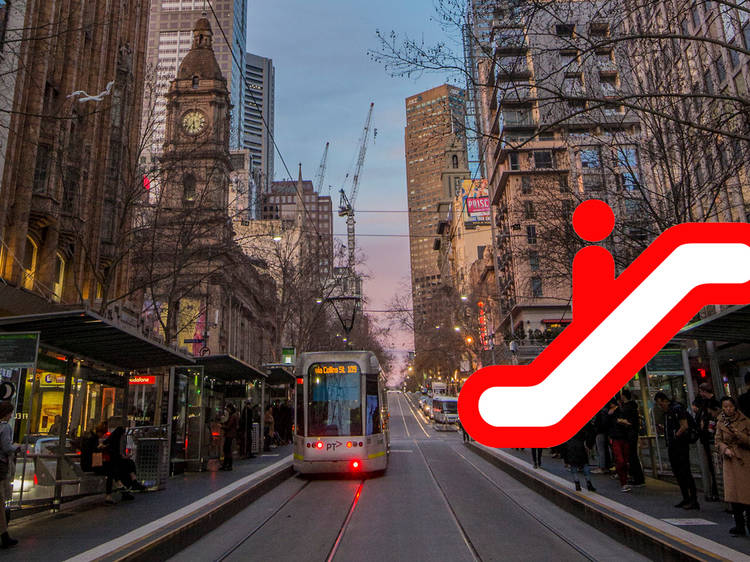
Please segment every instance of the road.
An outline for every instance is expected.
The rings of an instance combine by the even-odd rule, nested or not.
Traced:
[[[646,560],[638,554],[570,515],[522,485],[463,446],[460,434],[456,432],[437,432],[401,392],[390,392],[391,432],[391,454],[386,476],[365,479],[315,478],[292,477],[271,491],[233,518],[180,553],[174,560],[253,560],[295,561],[411,560],[480,561],[503,560]]]

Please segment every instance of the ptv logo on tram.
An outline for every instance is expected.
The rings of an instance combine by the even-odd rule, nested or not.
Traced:
[[[670,228],[660,235],[616,278],[613,256],[603,246],[589,245],[579,251],[573,260],[572,321],[529,365],[488,366],[475,372],[464,385],[459,396],[459,416],[464,429],[477,441],[491,447],[552,447],[567,441],[707,304],[750,304],[750,223],[685,223]],[[599,242],[611,235],[615,222],[614,214],[606,202],[591,199],[579,204],[572,218],[574,230],[585,242]]]
[[[337,442],[327,442],[326,445],[326,450],[333,450],[335,451],[338,447],[343,445],[343,443],[341,442],[335,441]]]

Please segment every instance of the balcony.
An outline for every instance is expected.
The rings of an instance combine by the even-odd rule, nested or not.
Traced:
[[[502,129],[511,128],[526,128],[535,127],[536,123],[530,111],[521,113],[517,112],[511,112],[503,111],[500,115],[502,122]]]
[[[517,28],[505,28],[499,29],[495,40],[495,51],[496,55],[513,54],[520,54],[526,51],[528,47],[528,43],[523,29]]]
[[[516,57],[505,57],[500,60],[497,66],[497,82],[503,82],[513,80],[517,78],[528,78],[531,74],[528,62],[525,56],[520,56]]]
[[[530,84],[523,84],[509,83],[498,89],[498,93],[497,102],[502,106],[510,104],[526,104],[534,98],[531,91],[532,88]]]

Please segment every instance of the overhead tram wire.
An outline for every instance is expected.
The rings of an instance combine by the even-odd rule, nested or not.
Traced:
[[[312,218],[304,199],[304,195],[296,184],[296,180],[293,177],[290,171],[274,137],[263,115],[261,108],[256,100],[251,88],[249,88],[244,69],[237,59],[232,49],[232,44],[228,39],[222,25],[217,16],[213,6],[211,0],[204,0],[210,10],[233,59],[235,65],[239,68],[241,76],[253,103],[259,112],[265,129],[278,155],[291,182],[295,184],[295,188],[302,205],[303,211],[315,229],[318,239],[323,239],[316,223]]]

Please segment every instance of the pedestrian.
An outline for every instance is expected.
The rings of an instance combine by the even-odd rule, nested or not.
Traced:
[[[736,526],[730,530],[730,534],[737,536],[745,536],[750,530],[750,419],[738,410],[734,399],[725,396],[721,401],[721,412],[718,416],[715,441],[719,453],[723,458],[724,492],[724,500],[731,504]]]
[[[459,419],[457,423],[462,433],[463,441],[464,442],[468,442],[470,439],[468,434],[463,425]]]
[[[11,496],[11,483],[14,477],[15,469],[15,456],[19,449],[13,442],[13,430],[9,422],[13,414],[14,407],[10,401],[2,401],[0,404],[0,498],[3,508]],[[9,548],[17,544],[19,540],[10,538],[7,527],[9,518],[6,511],[4,514],[0,514],[0,546],[5,549]]]
[[[231,403],[227,403],[225,407],[225,421],[221,423],[221,428],[224,435],[223,452],[224,457],[220,470],[231,471],[233,467],[232,449],[233,441],[236,437],[239,423],[239,418],[235,406]]]
[[[56,415],[53,422],[48,431],[48,435],[59,435],[61,431],[62,427],[62,415]]]
[[[615,401],[610,401],[608,412],[608,423],[610,439],[615,460],[616,472],[621,488],[621,492],[630,492],[632,489],[628,482],[628,469],[630,454],[629,448],[632,441],[631,432],[638,425],[637,412],[629,408],[626,411],[620,400],[619,395]]]
[[[719,414],[720,406],[719,402],[714,395],[711,383],[705,382],[699,385],[699,396],[695,399],[693,403],[696,413],[696,422],[698,429],[700,442],[708,465],[710,477],[710,489],[706,494],[705,499],[708,501],[718,501],[718,489],[715,469],[712,455],[716,421],[716,416]]]
[[[665,415],[665,438],[671,467],[674,475],[678,482],[683,498],[675,507],[687,509],[701,509],[697,500],[696,486],[691,472],[689,450],[690,443],[697,441],[698,435],[693,418],[682,404],[670,399],[662,392],[657,392],[654,398],[655,403],[661,408]]]
[[[595,445],[596,433],[595,427],[592,422],[588,422],[564,446],[562,455],[564,462],[568,465],[574,481],[576,491],[582,491],[579,477],[579,473],[583,472],[586,482],[587,490],[592,491],[596,491],[591,481],[589,463],[589,450]]]
[[[533,461],[533,467],[536,469],[541,468],[542,458],[542,453],[543,449],[539,448],[531,448],[532,457]]]
[[[744,379],[745,387],[745,392],[739,396],[737,404],[738,408],[742,414],[749,418],[750,418],[750,371],[745,373]]]
[[[609,409],[609,405],[605,405],[596,415],[594,419],[594,425],[596,433],[596,448],[598,460],[598,466],[591,472],[597,474],[608,474],[611,463],[609,451],[609,445],[607,421],[607,413]]]
[[[645,478],[639,456],[639,438],[641,426],[641,418],[637,403],[633,398],[631,391],[628,389],[623,389],[621,393],[621,398],[622,408],[626,418],[634,424],[628,431],[629,449],[629,456],[628,465],[630,478],[628,484],[634,487],[641,487],[645,486]]]
[[[269,405],[265,412],[264,419],[264,451],[269,452],[271,449],[271,442],[275,433],[275,424],[273,411],[273,407]]]

